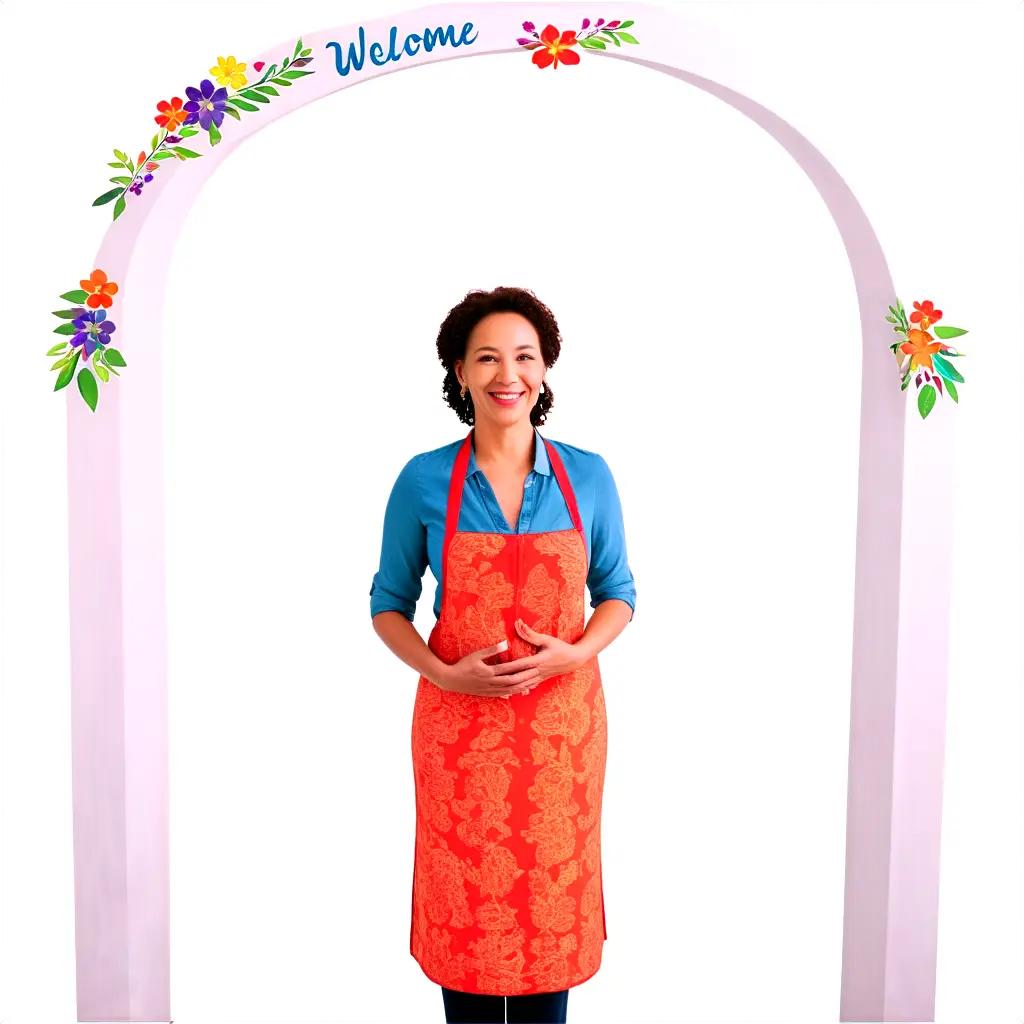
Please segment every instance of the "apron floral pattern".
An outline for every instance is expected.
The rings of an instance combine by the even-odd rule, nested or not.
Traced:
[[[530,692],[503,698],[449,692],[420,676],[411,725],[416,811],[410,952],[430,979],[450,989],[483,994],[518,995],[555,991],[579,985],[599,970],[606,932],[601,868],[600,823],[606,756],[606,717],[599,667],[596,656],[574,671],[544,680]],[[520,617],[535,629],[575,643],[583,634],[587,561],[585,536],[568,476],[554,446],[543,439],[574,525],[568,530],[518,534],[457,531],[457,526],[473,431],[461,446],[451,474],[444,541],[441,611],[427,644],[447,664],[507,638],[509,650],[488,660],[492,664],[526,656],[538,650],[518,635],[513,622]]]

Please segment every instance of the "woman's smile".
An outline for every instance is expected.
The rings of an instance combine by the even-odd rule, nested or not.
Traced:
[[[526,393],[522,391],[489,391],[488,393],[498,405],[509,407],[514,406],[519,399]]]

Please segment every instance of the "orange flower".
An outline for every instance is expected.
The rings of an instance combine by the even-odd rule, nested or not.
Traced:
[[[578,64],[580,60],[579,54],[570,48],[576,45],[575,30],[567,30],[561,33],[552,25],[548,25],[541,34],[540,38],[544,45],[533,52],[532,62],[540,68],[546,68],[553,65],[556,69],[559,63],[570,65]]]
[[[943,348],[942,342],[933,342],[932,336],[924,330],[913,328],[908,332],[908,340],[899,346],[900,351],[911,355],[911,370],[923,365],[934,372],[931,356]]]
[[[942,311],[934,309],[933,301],[925,299],[922,303],[914,301],[915,312],[910,314],[910,322],[915,323],[920,323],[922,330],[927,330],[930,325],[938,321],[942,316]]]
[[[106,273],[99,269],[94,269],[88,280],[81,280],[80,285],[82,289],[89,293],[85,305],[93,309],[110,307],[112,303],[112,297],[118,290],[118,284],[108,281]]]
[[[162,127],[166,128],[169,133],[175,131],[189,115],[188,111],[184,109],[183,100],[175,95],[170,101],[162,100],[157,103],[157,108],[161,113],[154,117],[155,122]]]

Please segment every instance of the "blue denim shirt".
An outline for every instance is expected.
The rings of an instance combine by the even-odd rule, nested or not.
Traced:
[[[385,610],[397,610],[414,622],[415,607],[422,590],[422,579],[428,563],[437,582],[433,607],[435,618],[440,616],[442,589],[442,555],[449,485],[455,459],[465,437],[445,446],[413,456],[401,470],[392,489],[385,511],[380,563],[369,590],[371,617]],[[587,582],[592,608],[609,599],[621,599],[635,609],[635,582],[628,563],[621,504],[611,471],[601,455],[549,438],[560,456],[573,488],[584,530],[589,562]],[[547,532],[574,528],[572,520],[539,431],[535,428],[535,463],[525,482],[519,521],[515,530],[507,523],[486,476],[477,466],[472,444],[458,523],[459,531],[510,533]]]

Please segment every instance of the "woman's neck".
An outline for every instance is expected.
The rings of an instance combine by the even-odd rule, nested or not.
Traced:
[[[524,469],[528,472],[533,466],[535,455],[534,447],[535,437],[535,427],[528,421],[501,429],[485,423],[476,422],[473,429],[473,450],[477,464],[483,467],[498,467],[507,471],[520,471]]]

